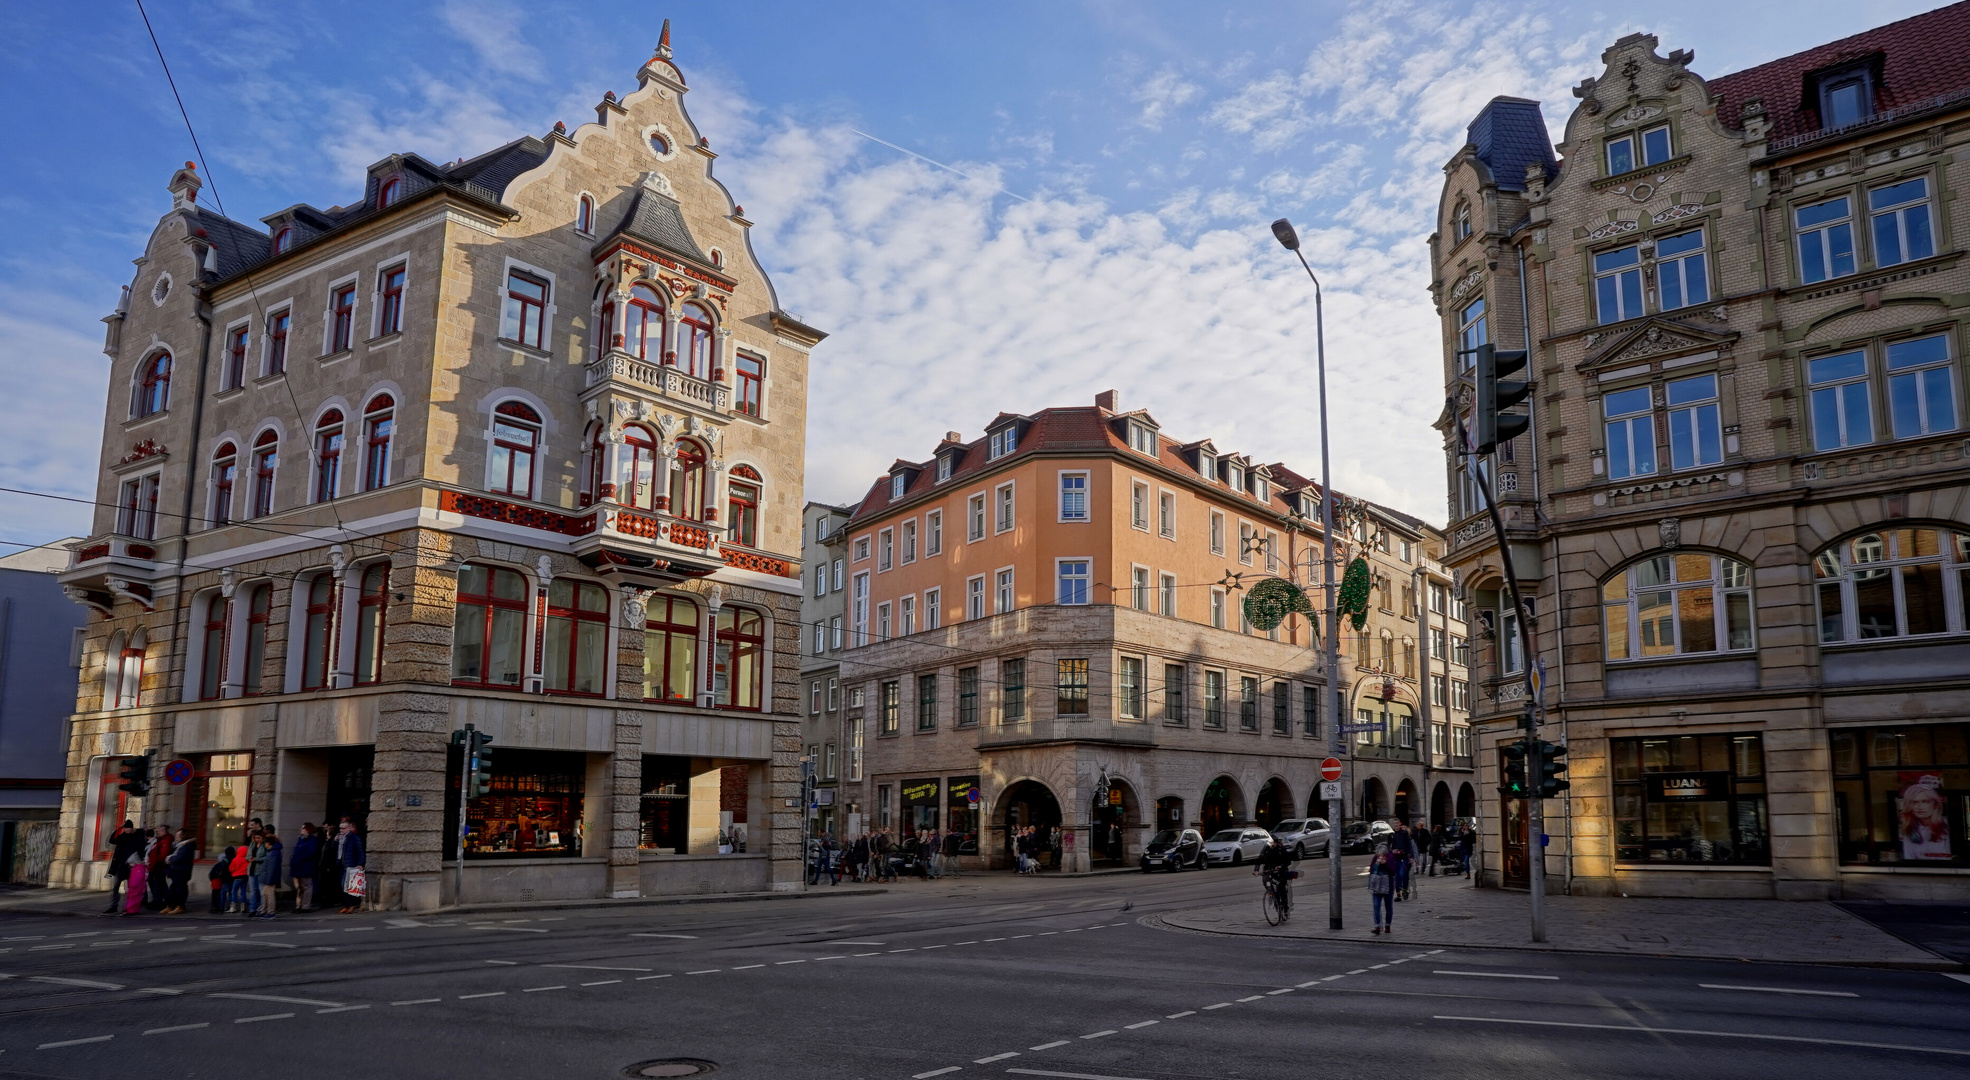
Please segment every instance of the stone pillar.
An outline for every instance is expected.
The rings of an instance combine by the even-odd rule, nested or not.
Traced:
[[[664,441],[658,446],[653,478],[653,508],[660,512],[671,512],[669,496],[672,472],[676,455],[676,447],[674,441]]]
[[[613,718],[614,742],[610,790],[596,793],[596,797],[609,799],[608,895],[615,898],[640,896],[640,799],[644,712],[639,708],[616,709]],[[641,699],[644,673],[644,639],[641,630],[646,618],[646,591],[630,587],[622,589],[622,622],[616,653],[615,698],[621,702]]]
[[[444,810],[447,794],[447,753],[453,721],[449,697],[409,691],[384,695],[379,699],[370,809],[366,842],[367,867],[372,894],[367,906],[389,910],[402,908],[405,878],[437,878],[442,867]]]
[[[621,450],[625,436],[620,426],[607,426],[599,449],[603,457],[600,470],[601,479],[596,496],[599,501],[621,502],[619,487],[621,468]]]

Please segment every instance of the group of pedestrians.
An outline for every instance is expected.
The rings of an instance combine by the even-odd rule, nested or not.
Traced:
[[[1026,826],[1013,833],[1009,840],[1020,874],[1038,874],[1041,868],[1040,855],[1049,854],[1051,865],[1057,868],[1061,865],[1062,832],[1058,826],[1053,827],[1048,833],[1043,835],[1037,826]]]
[[[350,818],[344,817],[332,835],[323,837],[312,822],[304,823],[290,852],[274,828],[256,817],[247,824],[246,842],[215,853],[207,875],[211,891],[210,913],[273,919],[282,891],[292,890],[297,913],[332,907],[345,914],[359,911],[366,891],[365,848]],[[188,830],[171,833],[165,826],[145,831],[126,820],[111,836],[110,902],[103,914],[137,915],[144,911],[170,915],[186,913],[190,881],[199,852]]]
[[[1393,904],[1413,897],[1412,869],[1420,863],[1421,869],[1434,877],[1441,868],[1444,877],[1460,873],[1468,879],[1470,875],[1470,856],[1477,837],[1468,823],[1458,826],[1445,825],[1432,832],[1426,824],[1419,824],[1413,835],[1406,823],[1396,822],[1391,835],[1376,846],[1369,867],[1369,886],[1374,924],[1371,934],[1393,933]]]
[[[887,827],[859,836],[844,845],[829,834],[815,840],[809,868],[809,884],[817,884],[824,878],[838,885],[844,876],[853,882],[897,881],[903,871],[924,880],[962,876],[961,856],[967,835],[957,832],[940,833],[933,829],[904,834],[901,838]]]

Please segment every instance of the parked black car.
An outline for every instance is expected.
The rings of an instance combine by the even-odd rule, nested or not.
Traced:
[[[1200,831],[1192,829],[1174,830],[1166,829],[1159,832],[1149,841],[1140,860],[1141,869],[1146,872],[1159,868],[1175,871],[1188,867],[1204,869],[1203,840]]]
[[[1377,844],[1382,842],[1392,835],[1394,830],[1385,822],[1378,820],[1367,822],[1355,822],[1344,825],[1341,847],[1343,854],[1362,854],[1372,852]]]

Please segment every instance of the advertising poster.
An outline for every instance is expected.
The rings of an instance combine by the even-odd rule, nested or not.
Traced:
[[[1902,859],[1906,861],[1947,860],[1952,859],[1951,840],[1941,776],[1935,773],[1903,772],[1898,774],[1898,817]]]

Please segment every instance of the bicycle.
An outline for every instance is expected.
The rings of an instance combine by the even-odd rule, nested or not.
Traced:
[[[1290,918],[1291,901],[1290,892],[1290,880],[1298,875],[1297,871],[1282,869],[1272,873],[1262,873],[1263,889],[1262,905],[1268,925],[1279,926]]]

